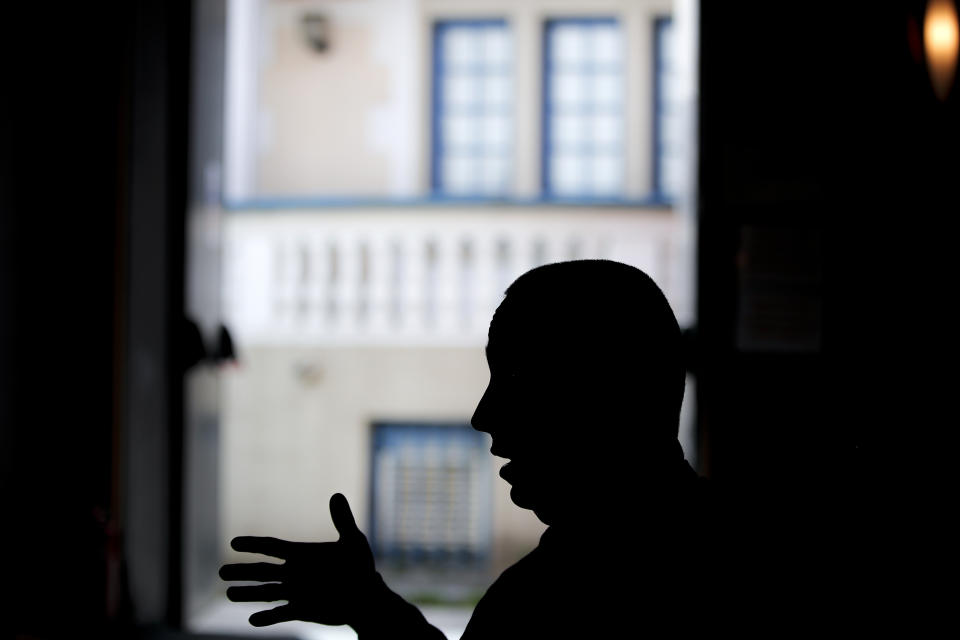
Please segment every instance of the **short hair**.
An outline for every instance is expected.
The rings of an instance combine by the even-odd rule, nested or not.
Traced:
[[[649,276],[635,267],[609,260],[575,260],[544,265],[526,272],[510,285],[490,327],[491,335],[495,329],[503,333],[505,316],[511,334],[522,337],[526,349],[534,349],[536,357],[551,360],[560,357],[582,372],[581,383],[609,386],[624,396],[624,403],[636,402],[642,391],[644,411],[656,418],[676,438],[686,376],[681,332],[674,314],[663,292]]]

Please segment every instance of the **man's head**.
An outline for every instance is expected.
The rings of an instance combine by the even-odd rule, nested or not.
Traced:
[[[681,355],[681,336],[675,317],[658,286],[639,269],[611,261],[587,260],[543,265],[524,274],[510,286],[491,323],[487,351],[491,379],[472,419],[474,427],[493,435],[492,453],[512,460],[500,473],[512,485],[511,496],[519,506],[532,509],[546,522],[563,518],[571,502],[588,495],[603,498],[622,493],[674,462],[679,411],[683,396],[685,372]]]

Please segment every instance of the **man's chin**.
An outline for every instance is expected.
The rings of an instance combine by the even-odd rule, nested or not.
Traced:
[[[537,502],[523,487],[511,486],[510,493],[511,500],[519,507],[526,509],[535,509]]]
[[[510,496],[513,503],[521,508],[533,511],[540,521],[548,525],[552,524],[552,510],[547,507],[543,500],[539,500],[528,492],[521,488],[513,486],[510,491]]]

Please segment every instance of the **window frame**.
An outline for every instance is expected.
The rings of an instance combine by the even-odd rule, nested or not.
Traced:
[[[620,159],[623,172],[619,193],[612,195],[601,195],[587,194],[565,195],[559,193],[551,187],[552,151],[551,121],[552,107],[552,72],[553,60],[550,54],[551,44],[551,31],[561,25],[616,25],[623,39],[625,26],[621,15],[615,13],[607,15],[577,16],[548,16],[543,21],[541,32],[541,59],[540,142],[540,196],[541,200],[590,204],[623,201],[625,197],[627,181],[626,169],[627,165],[626,148],[620,148]],[[619,61],[622,96],[620,102],[620,124],[625,133],[627,126],[627,92],[626,59],[622,56]],[[622,140],[626,144],[626,134]]]
[[[511,184],[506,185],[502,193],[491,194],[481,190],[460,194],[450,192],[443,184],[444,142],[443,137],[444,103],[444,68],[443,33],[450,28],[467,28],[479,30],[495,27],[503,28],[510,38],[510,21],[505,17],[484,17],[480,18],[452,17],[450,18],[436,18],[431,21],[430,33],[432,40],[430,44],[431,56],[430,135],[429,191],[432,197],[445,199],[484,200],[509,199],[512,194]],[[509,117],[511,132],[509,144],[511,148],[505,157],[512,166],[514,159],[514,132],[516,106],[515,102],[516,96],[512,94],[509,109]],[[514,54],[507,63],[510,70],[508,76],[512,82],[516,72],[515,53],[511,50]]]
[[[661,46],[664,27],[674,27],[674,16],[667,14],[655,16],[653,21],[652,54],[652,129],[651,187],[650,194],[653,199],[669,204],[673,204],[674,196],[664,189],[661,156],[664,135],[661,118],[663,106],[662,102],[664,90],[663,83],[664,66]]]
[[[430,549],[418,546],[404,549],[397,545],[381,547],[379,539],[377,491],[379,484],[378,454],[393,440],[414,440],[422,442],[437,438],[438,434],[442,434],[441,439],[445,437],[460,439],[468,443],[470,448],[476,447],[478,452],[486,461],[490,444],[489,434],[475,430],[465,421],[395,420],[376,420],[370,424],[369,505],[369,537],[371,548],[378,559],[388,562],[423,562],[429,564],[468,566],[485,566],[491,559],[493,540],[493,504],[494,498],[492,490],[485,493],[485,503],[478,507],[485,513],[482,536],[484,542],[475,549],[461,547],[452,552],[442,549]],[[482,477],[477,480],[489,489],[492,476],[492,461],[481,473]],[[408,429],[410,433],[397,435]]]

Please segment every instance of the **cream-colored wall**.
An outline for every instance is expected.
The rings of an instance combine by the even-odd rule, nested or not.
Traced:
[[[297,540],[332,540],[338,538],[327,511],[330,494],[341,492],[347,495],[359,524],[365,529],[369,522],[370,441],[371,423],[378,420],[436,420],[468,422],[489,377],[481,348],[288,348],[275,347],[247,348],[240,353],[241,364],[223,374],[223,541],[238,535],[268,535]],[[494,505],[494,563],[499,569],[535,546],[544,527],[531,512],[522,510],[510,502],[508,485],[496,475],[499,460],[491,456]],[[239,556],[224,547],[226,558]]]
[[[543,22],[551,18],[587,15],[617,16],[623,26],[625,38],[626,197],[646,197],[651,189],[652,149],[653,24],[656,17],[671,14],[673,0],[331,0],[267,1],[259,9],[259,44],[260,52],[256,100],[257,158],[254,164],[256,196],[335,196],[416,197],[429,191],[431,100],[431,24],[442,19],[495,17],[506,19],[513,36],[515,97],[514,197],[533,197],[540,193]],[[319,54],[310,49],[299,32],[299,18],[310,10],[328,16],[331,30],[329,51]]]
[[[257,191],[260,196],[362,195],[388,197],[411,195],[414,188],[417,140],[421,137],[411,97],[422,90],[413,69],[419,56],[411,0],[374,0],[343,2],[314,0],[307,2],[268,2],[262,5],[259,44],[258,120]],[[300,29],[300,18],[311,11],[329,18],[329,48],[318,53],[308,45]]]
[[[259,159],[259,177],[265,192],[289,195],[314,191],[318,193],[360,193],[374,189],[383,190],[387,177],[386,158],[370,149],[367,132],[371,108],[388,96],[388,72],[369,57],[374,33],[368,27],[333,22],[332,35],[337,45],[328,53],[318,55],[303,45],[289,20],[275,26],[275,44],[272,63],[265,70],[262,84],[264,113],[269,115],[269,141]]]

